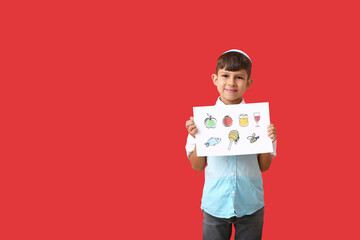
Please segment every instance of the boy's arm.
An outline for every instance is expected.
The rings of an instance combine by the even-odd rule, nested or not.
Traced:
[[[206,164],[206,157],[198,157],[197,154],[196,149],[196,145],[195,148],[193,152],[191,153],[190,158],[189,157],[193,169],[200,172],[205,168]]]
[[[185,125],[187,129],[189,134],[187,144],[190,142],[192,142],[194,143],[189,145],[192,147],[187,148],[188,156],[193,169],[200,172],[205,168],[206,164],[206,157],[198,157],[194,140],[195,140],[195,133],[196,135],[198,129],[196,127],[193,120],[193,117],[191,117],[190,120],[186,121],[186,123]]]
[[[274,155],[275,154],[269,153],[258,154],[258,162],[261,172],[263,172],[269,169]],[[268,136],[272,139],[273,145],[273,146],[277,146],[276,145],[277,136],[275,128],[273,124],[270,124],[268,127]],[[275,149],[274,150],[275,152]]]
[[[258,161],[261,172],[263,172],[269,169],[272,161],[272,158],[271,153],[262,153],[264,154],[259,154],[258,157]]]

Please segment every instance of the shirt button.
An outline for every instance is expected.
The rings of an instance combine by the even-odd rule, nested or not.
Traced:
[[[235,194],[235,191],[230,192],[233,194]]]
[[[236,174],[233,172],[230,174],[233,176]]]

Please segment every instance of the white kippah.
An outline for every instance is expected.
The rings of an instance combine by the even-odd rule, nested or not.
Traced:
[[[248,58],[251,63],[252,63],[250,57],[244,52],[240,50],[236,49],[233,49],[229,50],[223,53],[222,55],[229,52],[237,52],[242,54]]]

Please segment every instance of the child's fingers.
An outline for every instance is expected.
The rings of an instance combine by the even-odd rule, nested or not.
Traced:
[[[276,135],[276,130],[273,124],[270,124],[267,129],[268,131],[268,133],[275,133]]]
[[[277,141],[277,135],[276,130],[273,124],[269,124],[268,129],[267,127],[268,133],[269,138],[272,140],[273,143],[276,139]]]
[[[195,138],[195,135],[197,132],[198,131],[196,127],[190,131],[189,132],[190,135]]]
[[[198,130],[195,124],[193,123],[189,120],[186,125],[186,129],[187,127],[188,132],[191,136],[195,138],[195,134],[196,134]]]
[[[193,117],[190,117],[190,120],[186,121],[186,124],[185,125],[188,130],[189,130],[190,125],[191,126],[195,126],[196,127],[193,120]]]
[[[187,129],[189,126],[194,124],[193,121],[189,120],[185,122],[187,123],[185,125]]]
[[[190,128],[188,127],[195,126],[195,124],[191,121],[189,121],[191,120],[187,121],[185,125],[188,130]]]
[[[277,135],[275,134],[270,134],[269,136],[273,143],[275,140],[277,140]]]
[[[190,119],[186,121],[186,125],[193,124],[194,124],[193,117],[190,117]]]
[[[191,126],[190,124],[187,128],[189,133],[193,131],[195,129],[197,129],[195,125],[193,123]]]
[[[275,129],[271,129],[269,130],[268,131],[268,135],[272,134],[276,134],[276,130]]]
[[[275,129],[275,128],[273,124],[270,124],[267,129],[268,129],[268,131],[273,129],[274,131]]]
[[[198,130],[195,124],[194,125],[193,117],[190,117],[190,120],[186,121],[186,125],[185,123],[186,129],[187,129],[189,134],[193,137],[195,138],[195,134],[196,134]]]
[[[268,133],[268,135],[271,139],[273,143],[276,139],[277,141],[277,135],[275,131],[276,130],[270,130]]]

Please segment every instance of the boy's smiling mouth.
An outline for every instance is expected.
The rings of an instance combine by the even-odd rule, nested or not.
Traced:
[[[230,93],[234,93],[238,90],[234,89],[225,89],[225,91]]]

